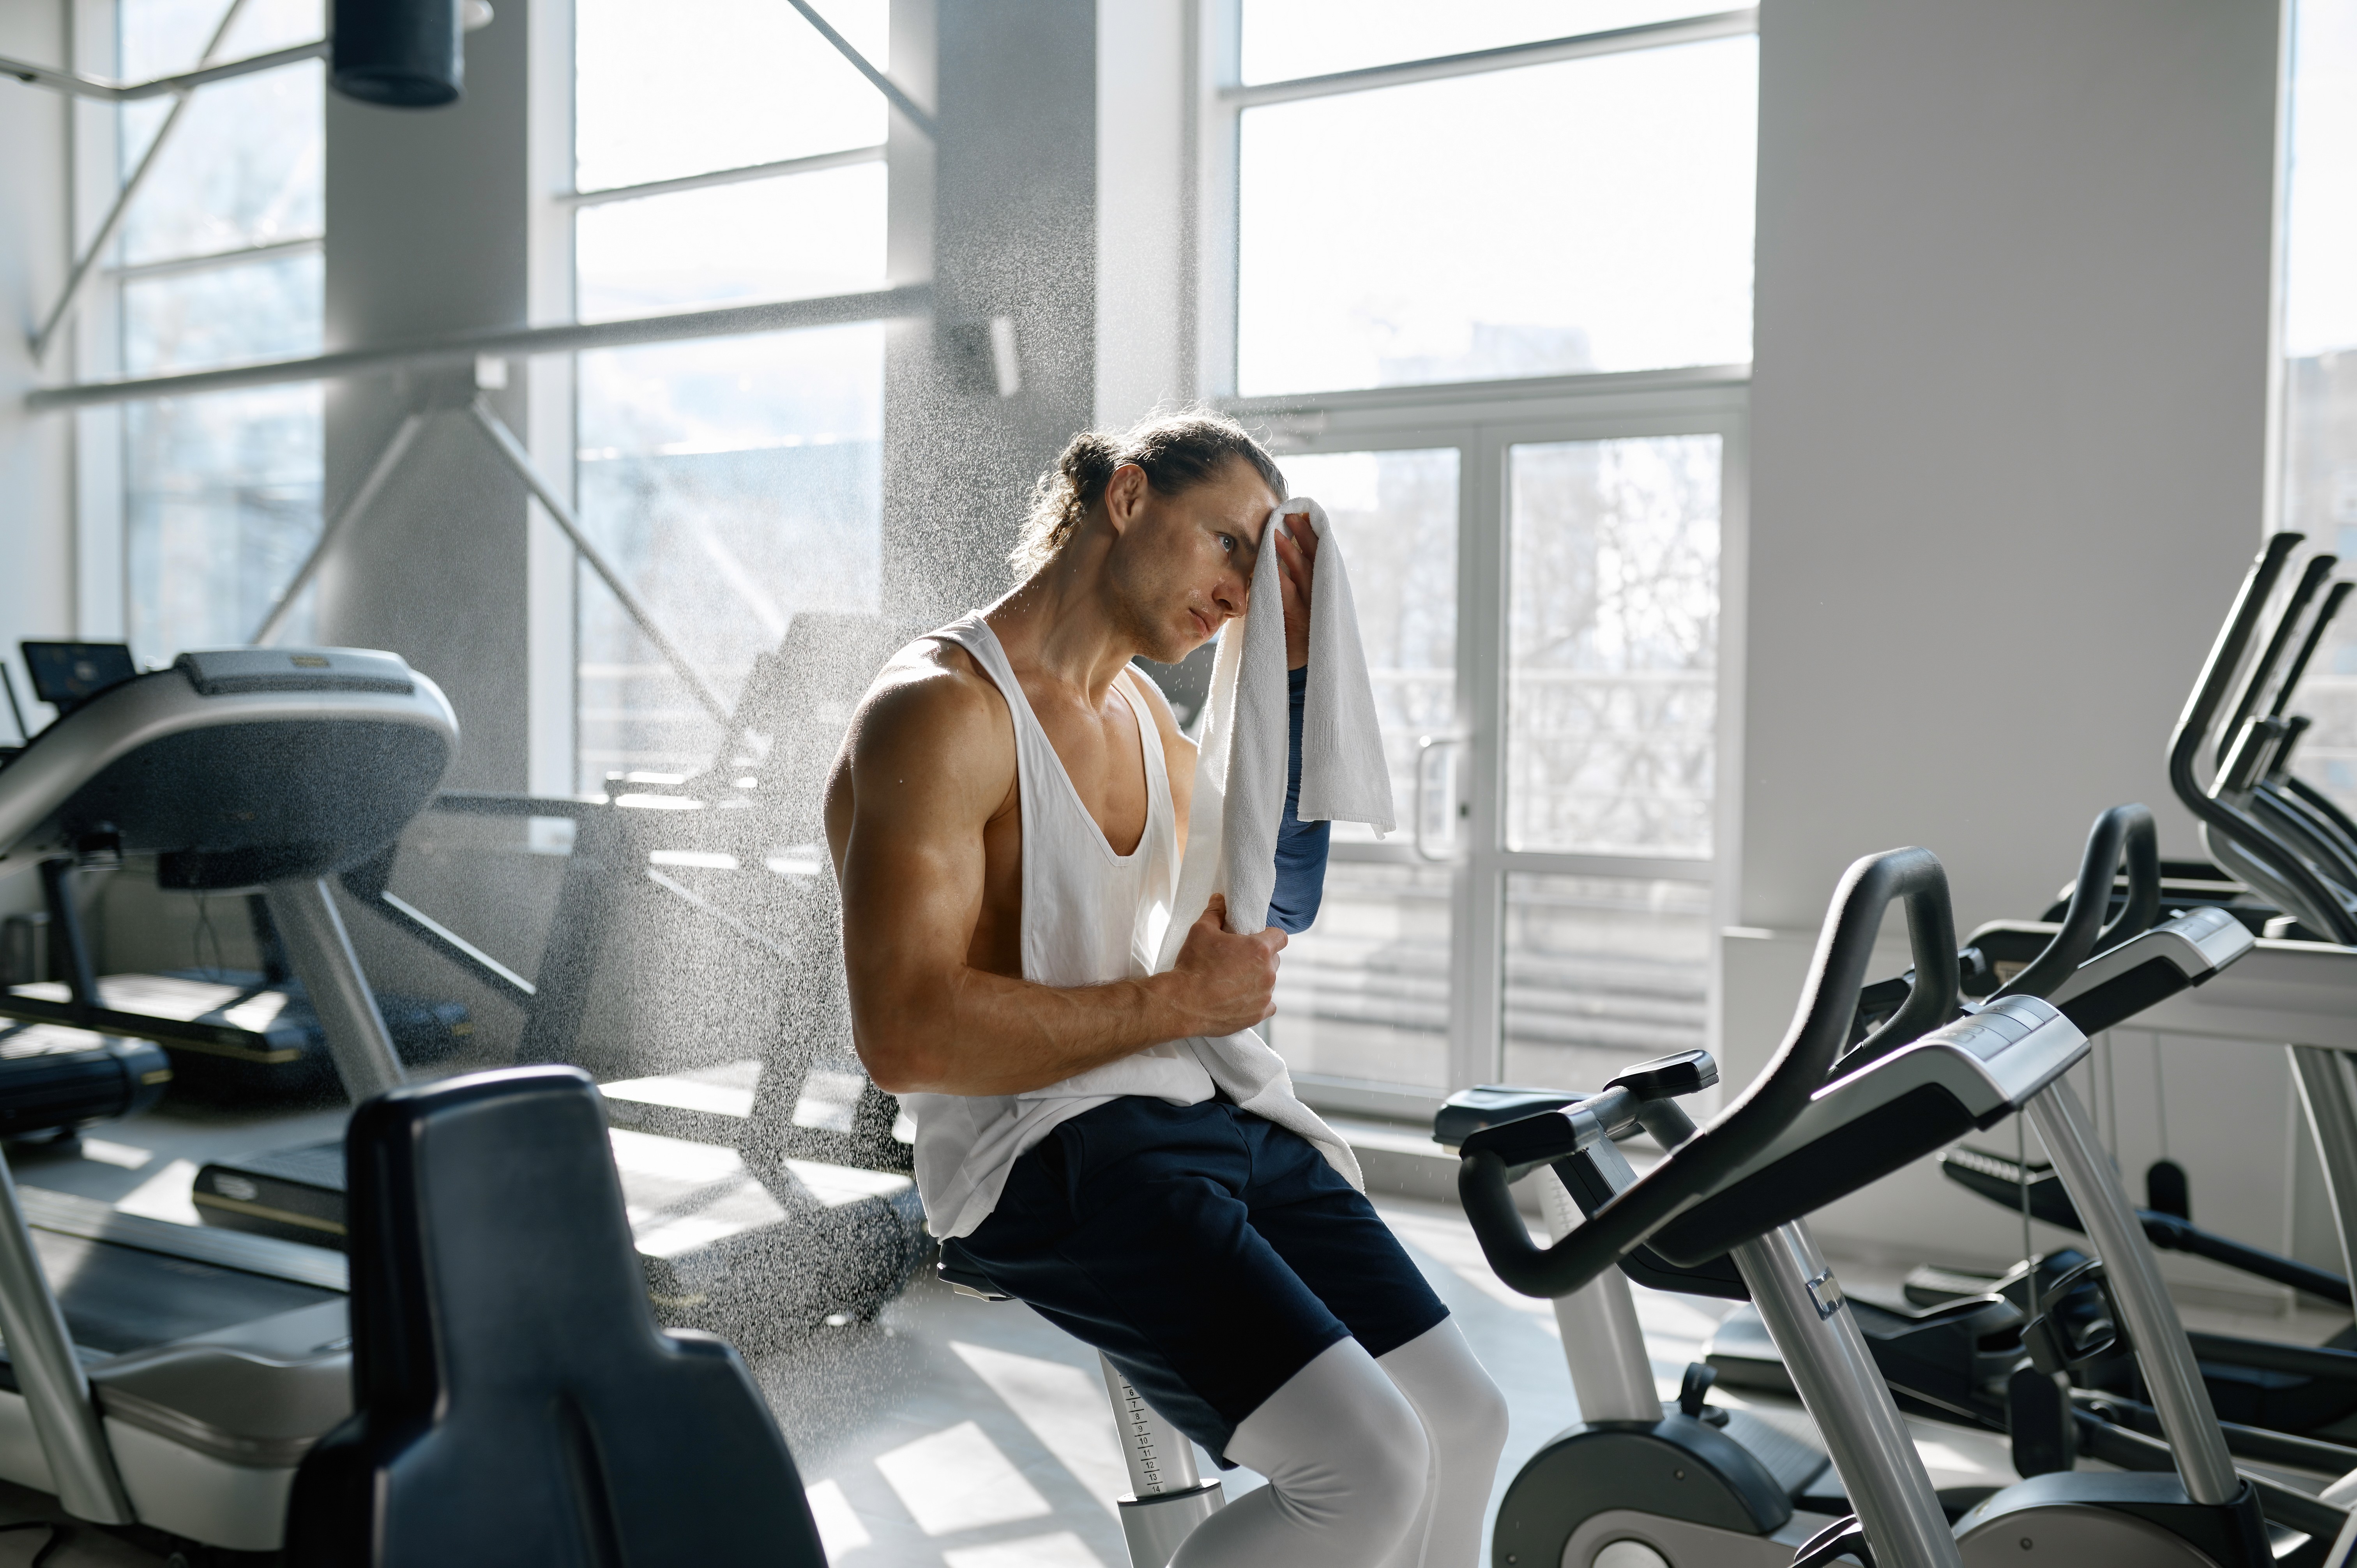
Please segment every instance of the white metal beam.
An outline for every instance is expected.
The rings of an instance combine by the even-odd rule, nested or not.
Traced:
[[[326,58],[330,45],[324,39],[137,83],[117,83],[0,56],[0,75],[78,96],[115,102],[130,102],[188,92],[210,82],[276,69],[308,59]]]
[[[1217,95],[1222,102],[1242,108],[1461,76],[1509,68],[1627,52],[1758,32],[1760,11],[1753,7],[1737,10],[1274,82],[1222,87]]]
[[[484,357],[526,356],[745,334],[811,326],[924,317],[931,314],[933,297],[929,284],[851,294],[591,323],[479,331],[216,370],[38,389],[25,396],[27,409],[38,412],[267,385],[299,383],[387,371],[432,362],[460,363]]]
[[[563,205],[579,207],[683,192],[717,186],[885,161],[886,146],[877,145],[640,183],[634,185],[587,190],[559,191],[554,199]]]
[[[876,67],[841,34],[827,22],[808,0],[789,0],[796,10],[910,122],[931,138],[938,139],[940,127],[931,113],[918,103],[888,76]]]
[[[604,583],[640,631],[685,682],[699,703],[725,727],[731,723],[733,708],[692,657],[670,636],[651,609],[582,528],[572,510],[544,477],[520,441],[479,394],[468,407],[468,413],[571,542],[580,557]]]

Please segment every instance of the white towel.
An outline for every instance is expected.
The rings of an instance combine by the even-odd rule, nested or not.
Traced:
[[[1288,781],[1289,703],[1280,562],[1274,536],[1282,518],[1306,513],[1320,542],[1312,584],[1309,659],[1306,683],[1299,819],[1362,822],[1386,832],[1394,826],[1391,788],[1347,571],[1324,509],[1315,500],[1298,498],[1282,503],[1265,525],[1250,599],[1264,607],[1223,629],[1214,663],[1177,898],[1156,968],[1166,972],[1214,893],[1225,894],[1228,929],[1246,935],[1265,929],[1275,878],[1274,857]],[[1195,1052],[1222,1090],[1240,1107],[1306,1137],[1361,1191],[1363,1180],[1349,1145],[1294,1095],[1285,1062],[1252,1030],[1223,1037],[1194,1039]]]

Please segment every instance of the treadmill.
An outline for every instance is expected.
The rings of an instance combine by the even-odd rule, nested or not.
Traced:
[[[575,798],[445,791],[399,844],[343,875],[343,886],[361,907],[523,1014],[516,1060],[580,1065],[598,1078],[651,1296],[662,1321],[756,1344],[871,1316],[902,1289],[931,1251],[912,1176],[910,1137],[895,1100],[870,1082],[851,1047],[834,882],[818,846],[820,789],[856,698],[909,630],[876,617],[802,613],[752,671],[711,768],[688,779],[615,778],[604,797]],[[207,1223],[340,1248],[346,1230],[341,1146],[325,1144],[212,1161],[198,1172],[193,1197]],[[479,825],[488,820],[569,822],[572,840],[536,963],[467,934],[505,913],[487,910]],[[475,906],[461,915],[449,908],[454,888]]]
[[[102,1204],[17,1186],[0,1159],[0,1478],[55,1494],[69,1514],[110,1525],[139,1524],[210,1548],[277,1550],[295,1470],[310,1444],[350,1412],[351,1380],[344,1258],[318,1248],[124,1215]],[[247,649],[185,653],[171,667],[109,685],[48,728],[0,769],[0,869],[153,855],[174,886],[263,894],[317,1012],[337,1074],[356,1101],[401,1081],[402,1069],[324,879],[382,849],[433,797],[458,748],[457,719],[439,689],[390,653],[339,649]],[[136,1045],[114,1075],[61,1111],[58,1076],[0,1063],[0,1114],[28,1127],[79,1123],[160,1087],[154,1047]]]
[[[154,1039],[173,1058],[179,1090],[196,1089],[238,1102],[332,1092],[335,1081],[318,1017],[290,964],[265,897],[255,892],[242,898],[261,967],[253,971],[188,969],[151,973],[98,973],[76,886],[88,874],[109,875],[121,868],[121,860],[100,854],[51,857],[41,863],[47,975],[0,989],[0,1020],[15,1020],[14,1028],[0,1028],[0,1054],[16,1036],[46,1040],[68,1030]],[[28,640],[19,644],[37,699],[51,704],[61,721],[97,696],[138,676],[127,644]],[[378,1006],[403,1060],[421,1063],[450,1055],[474,1030],[466,1009],[457,1004],[379,994]],[[5,689],[20,735],[31,736],[11,680]],[[169,874],[159,874],[159,884],[178,888]]]

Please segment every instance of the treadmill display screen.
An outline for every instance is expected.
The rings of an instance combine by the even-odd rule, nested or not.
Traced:
[[[100,693],[135,676],[138,672],[127,644],[27,641],[19,644],[38,699],[53,704],[61,718]]]

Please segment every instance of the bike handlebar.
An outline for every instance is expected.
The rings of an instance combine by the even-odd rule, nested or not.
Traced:
[[[1913,1032],[1946,1020],[1955,1007],[1955,941],[1944,869],[1928,850],[1909,847],[1864,857],[1849,866],[1835,893],[1792,1026],[1766,1069],[1736,1101],[1564,1238],[1544,1249],[1533,1245],[1509,1190],[1515,1175],[1534,1165],[1514,1158],[1509,1122],[1468,1139],[1458,1177],[1460,1197],[1491,1266],[1506,1283],[1522,1294],[1543,1297],[1563,1296],[1587,1284],[1761,1152],[1799,1115],[1841,1058],[1883,917],[1892,901],[1904,901],[1920,979],[1905,1007],[1861,1051],[1889,1036],[1916,1012],[1938,1014]],[[1611,1090],[1533,1121],[1583,1116],[1594,1132],[1579,1129],[1590,1143],[1634,1119],[1635,1097]],[[1615,1094],[1627,1101],[1624,1111],[1599,1103]]]
[[[2045,999],[2091,957],[2147,929],[2160,908],[2161,893],[2156,823],[2150,810],[2138,802],[2108,808],[2093,823],[2061,930],[2041,952],[1991,997],[2020,994]],[[2126,855],[2129,887],[2121,915],[2105,925],[2115,869]]]

